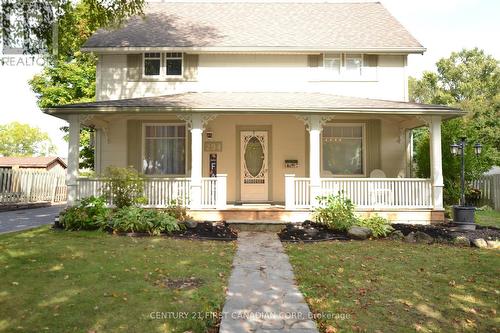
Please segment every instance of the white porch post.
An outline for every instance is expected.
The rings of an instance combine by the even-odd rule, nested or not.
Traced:
[[[191,200],[190,209],[200,209],[202,200],[202,144],[203,124],[203,120],[201,115],[197,114],[193,114],[191,120]]]
[[[320,196],[321,192],[320,164],[320,149],[322,125],[321,117],[317,115],[312,115],[314,116],[310,116],[310,120],[308,128],[309,132],[309,143],[310,147],[309,160],[310,193],[310,203],[312,207],[317,206],[318,203],[317,196]]]
[[[294,182],[295,174],[285,174],[285,209],[290,210],[294,209],[295,207],[294,202],[295,197],[295,193]]]
[[[67,168],[66,184],[67,186],[67,206],[73,206],[76,204],[77,196],[77,181],[79,166],[79,156],[80,122],[79,115],[69,115],[68,119],[69,127],[68,161]]]
[[[441,137],[441,116],[432,116],[429,124],[430,126],[430,151],[431,173],[431,177],[433,192],[433,208],[436,210],[443,210],[443,187],[442,160]]]

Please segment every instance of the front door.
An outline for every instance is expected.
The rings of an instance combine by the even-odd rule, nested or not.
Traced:
[[[241,202],[263,202],[268,201],[268,131],[241,131],[240,137],[241,183]]]

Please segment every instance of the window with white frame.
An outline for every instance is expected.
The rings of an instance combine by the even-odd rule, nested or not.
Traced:
[[[324,68],[327,70],[328,74],[335,76],[339,76],[340,74],[342,61],[341,60],[341,54],[325,54],[324,59]]]
[[[147,76],[159,76],[161,72],[161,53],[144,53],[144,75]]]
[[[364,124],[333,124],[324,127],[322,134],[322,168],[324,173],[334,175],[364,175],[364,160],[363,156],[364,152]]]
[[[345,54],[345,71],[347,76],[361,76],[362,72],[363,61],[363,57],[362,54]]]
[[[165,66],[166,68],[166,75],[169,76],[180,76],[182,75],[183,61],[183,57],[182,53],[166,53],[166,58],[165,56],[166,62]]]
[[[144,124],[144,140],[143,145],[144,149],[143,166],[143,173],[151,175],[182,175],[186,174],[186,128],[184,124]]]

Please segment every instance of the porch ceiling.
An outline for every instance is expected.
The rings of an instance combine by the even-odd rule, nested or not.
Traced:
[[[71,104],[45,109],[45,113],[63,117],[69,114],[107,114],[166,113],[182,113],[205,112],[223,114],[239,113],[282,114],[316,114],[333,113],[356,114],[387,114],[410,115],[441,115],[448,119],[465,114],[461,110],[447,106],[351,97],[320,93],[296,92],[189,92],[179,94],[116,100],[101,101],[86,103]]]

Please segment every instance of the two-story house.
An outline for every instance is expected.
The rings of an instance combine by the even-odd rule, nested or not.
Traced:
[[[179,199],[189,206],[191,215],[207,220],[230,219],[278,219],[296,221],[306,219],[317,202],[317,196],[341,191],[353,200],[360,212],[376,212],[394,221],[419,223],[443,220],[441,149],[440,125],[443,120],[461,115],[462,111],[443,106],[408,103],[407,55],[424,53],[425,49],[380,3],[158,3],[147,5],[144,17],[135,17],[116,30],[99,30],[85,44],[83,50],[97,54],[96,102],[53,107],[44,111],[67,120],[70,125],[68,200],[70,204],[85,196],[99,193],[101,180],[78,177],[78,135],[80,126],[91,126],[96,130],[95,167],[98,174],[108,166],[132,166],[146,175],[145,190],[149,207],[164,207],[173,199]],[[432,175],[430,179],[410,178],[411,156],[411,128],[430,126]]]

